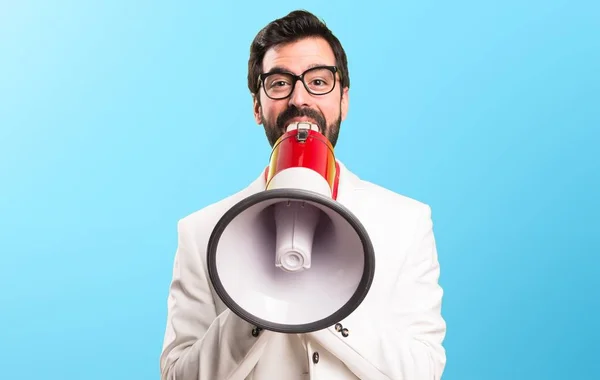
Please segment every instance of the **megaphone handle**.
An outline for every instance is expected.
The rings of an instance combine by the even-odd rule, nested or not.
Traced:
[[[332,192],[332,199],[337,200],[338,190],[339,181],[340,169],[339,165],[337,161],[335,161],[335,171],[336,169],[335,175]],[[264,174],[265,181],[268,179],[269,167],[268,165],[265,169]]]

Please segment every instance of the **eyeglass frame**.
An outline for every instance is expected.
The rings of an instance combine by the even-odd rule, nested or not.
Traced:
[[[262,87],[265,94],[268,98],[275,100],[280,100],[285,99],[291,96],[295,88],[297,82],[300,80],[307,91],[308,92],[313,95],[318,96],[326,95],[330,93],[335,89],[338,82],[336,74],[340,74],[340,81],[341,79],[341,74],[337,66],[325,65],[318,65],[310,68],[298,75],[286,70],[278,69],[265,73],[261,73],[258,75],[259,87]],[[328,91],[324,93],[315,93],[310,90],[304,80],[305,73],[318,69],[326,69],[332,72],[334,81],[332,88]],[[268,94],[265,87],[265,79],[271,75],[275,75],[276,74],[285,74],[291,76],[293,85],[288,95],[281,97],[273,97]]]

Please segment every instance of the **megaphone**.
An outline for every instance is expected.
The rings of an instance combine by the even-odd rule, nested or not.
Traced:
[[[365,228],[352,212],[336,200],[340,165],[335,161],[332,144],[312,123],[299,122],[291,125],[274,145],[265,174],[266,186],[264,190],[244,198],[224,213],[213,229],[207,245],[207,262],[209,277],[215,291],[226,306],[239,317],[261,329],[284,333],[306,333],[326,328],[344,319],[360,305],[370,289],[374,274],[375,260],[373,245]]]

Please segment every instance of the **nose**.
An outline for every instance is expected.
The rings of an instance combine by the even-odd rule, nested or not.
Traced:
[[[294,85],[293,91],[290,95],[289,100],[289,105],[293,105],[299,108],[306,106],[309,106],[312,98],[311,94],[307,91],[303,84],[301,80],[297,80]]]

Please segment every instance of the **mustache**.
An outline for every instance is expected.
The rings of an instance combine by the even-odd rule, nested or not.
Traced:
[[[317,111],[313,109],[307,108],[302,108],[300,109],[294,106],[291,106],[288,108],[277,117],[276,123],[279,129],[282,130],[286,127],[289,120],[295,117],[308,117],[314,120],[319,127],[322,132],[324,132],[326,128],[326,121],[323,115]]]

